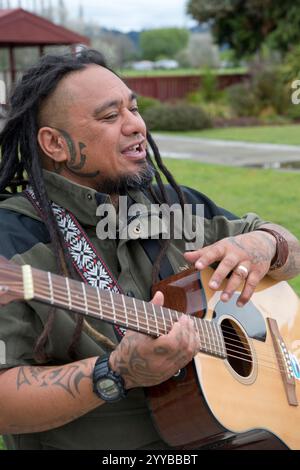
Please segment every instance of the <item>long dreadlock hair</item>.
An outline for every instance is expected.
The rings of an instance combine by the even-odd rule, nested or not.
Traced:
[[[53,250],[57,260],[58,271],[61,275],[78,278],[68,254],[59,227],[52,211],[43,176],[39,145],[37,140],[39,111],[45,99],[51,96],[62,79],[72,72],[83,70],[90,64],[95,64],[108,68],[103,57],[99,52],[89,49],[85,49],[78,54],[50,55],[43,56],[38,63],[27,71],[15,88],[11,96],[5,125],[0,135],[1,162],[0,167],[0,192],[11,186],[16,178],[26,174],[30,184],[33,189],[41,211],[43,221],[49,233]],[[152,185],[149,189],[154,201],[160,203],[169,203],[167,195],[160,173],[161,172],[177,193],[182,209],[184,204],[184,195],[171,174],[165,166],[151,135],[147,132],[147,138],[153,154],[147,153],[148,160],[153,168],[159,192],[155,191]],[[97,340],[107,348],[113,349],[115,345],[107,338],[99,333],[84,321],[82,316],[76,315],[76,324],[73,336],[68,352],[71,359],[76,359],[76,348],[84,327]],[[35,345],[35,354],[36,360],[42,362],[48,359],[45,350],[54,320],[54,309],[51,308],[43,330]],[[169,246],[170,240],[162,240],[161,249],[153,266],[152,277],[153,284],[157,281],[161,262]]]

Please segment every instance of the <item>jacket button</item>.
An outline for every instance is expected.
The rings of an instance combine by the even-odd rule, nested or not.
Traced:
[[[125,294],[129,297],[135,297],[134,293],[131,291],[129,291]]]
[[[136,225],[138,226],[134,227],[133,232],[138,235],[141,233],[141,227],[140,225]]]

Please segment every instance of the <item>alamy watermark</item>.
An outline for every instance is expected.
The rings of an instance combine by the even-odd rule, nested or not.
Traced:
[[[4,81],[2,80],[0,80],[0,105],[2,104],[6,104],[6,85]]]
[[[300,80],[294,80],[291,85],[292,90],[296,90],[292,93],[291,97],[291,100],[294,105],[296,105],[300,104]]]
[[[6,358],[6,345],[4,341],[0,340],[0,365],[5,365],[7,363]]]
[[[184,204],[184,211],[179,203],[175,203],[170,206],[167,204],[151,204],[150,208],[143,204],[137,203],[129,206],[127,196],[120,196],[118,203],[118,212],[113,204],[101,204],[98,208],[96,213],[101,219],[97,225],[96,231],[97,236],[100,240],[111,239],[137,239],[141,238],[154,239],[167,239],[184,240],[186,250],[193,250],[201,248],[204,243],[204,204]]]

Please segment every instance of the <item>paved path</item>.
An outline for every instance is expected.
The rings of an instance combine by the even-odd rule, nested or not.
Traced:
[[[220,140],[216,140],[200,138],[163,135],[154,133],[153,135],[162,155],[174,158],[192,159],[202,162],[221,164],[236,166],[259,166],[279,168],[281,163],[285,162],[298,162],[300,166],[300,146],[286,145],[264,144]]]

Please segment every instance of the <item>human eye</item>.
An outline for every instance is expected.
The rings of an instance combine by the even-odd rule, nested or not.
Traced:
[[[112,121],[118,118],[118,113],[114,112],[112,113],[111,113],[103,117],[103,120],[106,121]]]
[[[133,106],[130,108],[130,111],[133,113],[139,113],[139,109],[137,104]]]

